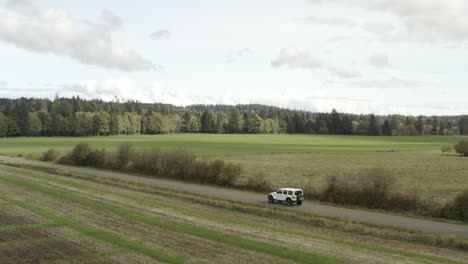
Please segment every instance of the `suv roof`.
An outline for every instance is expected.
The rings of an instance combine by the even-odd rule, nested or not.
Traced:
[[[302,191],[302,189],[292,188],[280,188],[277,190],[281,190],[294,191]]]

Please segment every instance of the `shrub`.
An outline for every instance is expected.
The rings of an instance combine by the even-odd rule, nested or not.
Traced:
[[[433,204],[429,202],[421,200],[418,195],[408,195],[392,191],[396,185],[396,181],[391,175],[389,170],[382,167],[377,167],[368,171],[362,172],[359,176],[349,175],[338,176],[334,175],[328,178],[325,187],[320,196],[320,200],[322,201],[340,204],[355,205],[379,209],[389,210],[422,212],[431,211],[432,213]]]
[[[115,151],[110,151],[94,149],[89,145],[85,143],[80,143],[69,153],[61,159],[61,163],[66,163],[84,166],[88,166],[101,167],[113,169],[120,169],[124,168],[130,171],[134,171],[153,176],[187,180],[220,185],[225,186],[234,185],[236,180],[241,174],[241,166],[237,164],[226,163],[222,160],[209,161],[205,159],[199,159],[189,151],[181,148],[171,149],[153,149],[135,150],[133,146],[129,144],[123,144]]]
[[[103,167],[104,161],[106,160],[107,154],[106,150],[104,149],[99,150],[97,149],[91,149],[91,150],[89,153],[86,161],[87,163],[82,165],[84,165],[98,167]]]
[[[454,150],[455,148],[456,152],[466,157],[468,157],[468,139],[466,139],[461,141],[455,145],[454,146]]]
[[[460,194],[453,199],[453,200],[449,202],[442,208],[441,212],[441,216],[445,218],[458,220],[468,222],[468,190],[466,190]]]
[[[55,161],[57,160],[59,156],[59,152],[58,152],[54,149],[52,148],[42,153],[41,157],[39,159],[42,161]]]
[[[210,163],[208,163],[207,171],[205,180],[209,183],[217,183],[223,170],[225,166],[224,161],[220,160],[215,160]]]
[[[88,166],[103,167],[104,162],[106,158],[106,153],[105,149],[98,150],[93,148],[87,143],[78,143],[72,151],[63,157],[60,161],[62,163],[84,166]]]
[[[453,151],[453,147],[451,146],[443,146],[442,148],[441,146],[441,150],[444,154],[447,153],[451,153]]]
[[[246,185],[247,188],[250,189],[257,191],[262,191],[271,190],[271,187],[267,181],[265,176],[264,173],[260,172],[261,173],[258,173],[248,179]]]
[[[115,164],[120,168],[125,167],[130,161],[131,160],[134,153],[134,149],[133,145],[126,143],[125,144],[121,144],[118,148],[117,153],[117,157],[116,157],[118,162]]]
[[[64,157],[63,156],[62,162],[67,163],[73,164],[80,165],[84,166],[89,164],[89,154],[91,153],[92,149],[90,145],[86,143],[78,143],[73,150]]]
[[[218,185],[223,185],[221,186],[228,185],[233,185],[242,172],[242,168],[239,164],[235,164],[229,163],[228,164],[224,166],[223,170],[219,178],[218,179]]]

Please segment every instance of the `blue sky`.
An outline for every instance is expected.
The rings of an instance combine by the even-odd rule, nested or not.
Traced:
[[[0,97],[18,97],[25,96],[46,97],[78,95],[85,98],[119,99],[135,99],[146,102],[161,102],[182,105],[197,103],[260,103],[316,111],[329,111],[333,108],[351,113],[462,114],[468,112],[466,103],[468,76],[465,72],[467,64],[468,15],[465,0],[334,0],[248,1],[244,0],[158,1],[153,0],[115,1],[0,0]]]

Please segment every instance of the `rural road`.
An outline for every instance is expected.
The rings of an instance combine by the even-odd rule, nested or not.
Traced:
[[[281,206],[286,210],[295,210],[326,217],[339,218],[356,222],[379,225],[390,226],[407,229],[439,234],[449,234],[468,239],[468,225],[463,225],[399,216],[375,212],[344,208],[305,201],[304,205],[288,207],[280,205],[272,205],[275,206]],[[149,178],[137,176],[129,174],[106,171],[96,169],[61,165],[50,163],[0,155],[0,161],[51,168],[93,175],[118,179],[166,188],[173,189],[225,199],[250,203],[263,204],[267,204],[267,198],[266,194],[260,194],[229,189],[162,179]]]

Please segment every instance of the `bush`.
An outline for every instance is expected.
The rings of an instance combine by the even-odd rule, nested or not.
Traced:
[[[443,146],[442,148],[441,146],[441,150],[444,154],[447,153],[451,153],[453,151],[453,147],[451,146]]]
[[[265,176],[264,173],[260,172],[255,175],[247,180],[246,187],[249,189],[257,191],[264,191],[271,190],[271,187],[267,181]]]
[[[134,149],[133,145],[126,143],[121,145],[120,145],[117,151],[117,161],[116,166],[119,168],[125,167],[132,159],[134,153]]]
[[[220,176],[219,176],[217,184],[222,186],[226,185],[234,185],[235,182],[240,175],[242,171],[242,167],[238,164],[234,164],[228,163],[228,164],[224,166],[223,170]]]
[[[85,143],[80,143],[69,153],[61,159],[61,163],[76,164],[74,165],[101,167],[112,169],[124,169],[138,172],[153,176],[195,181],[198,182],[215,184],[225,186],[234,185],[242,170],[239,164],[226,163],[220,160],[209,161],[205,159],[199,159],[189,151],[181,148],[171,149],[153,149],[135,150],[133,146],[129,144],[123,144],[118,147],[117,151],[106,151],[105,149],[97,150]]]
[[[441,216],[445,218],[463,221],[468,222],[468,190],[465,190],[465,191],[454,198],[453,201],[448,202],[442,209],[441,212]]]
[[[422,201],[417,195],[408,195],[392,191],[396,185],[396,180],[391,176],[390,171],[382,167],[377,167],[368,171],[362,172],[357,178],[353,175],[333,176],[329,177],[325,186],[320,196],[320,201],[342,204],[362,206],[370,208],[389,210],[423,212],[429,210],[428,207],[432,208],[431,203]]]
[[[454,146],[454,150],[455,148],[456,152],[466,157],[468,157],[468,139],[466,139],[461,141],[455,145]]]
[[[47,151],[42,153],[41,157],[39,159],[42,161],[47,161],[52,162],[50,161],[55,161],[57,160],[59,156],[59,152],[58,152],[54,149],[52,148],[48,150]]]
[[[102,167],[106,158],[106,152],[104,149],[100,150],[95,149],[91,147],[88,143],[79,143],[74,149],[60,160],[61,163],[65,163],[74,165]]]
[[[84,166],[89,164],[89,154],[91,153],[92,149],[90,145],[86,143],[78,143],[73,150],[64,157],[63,156],[62,162],[67,163]]]

